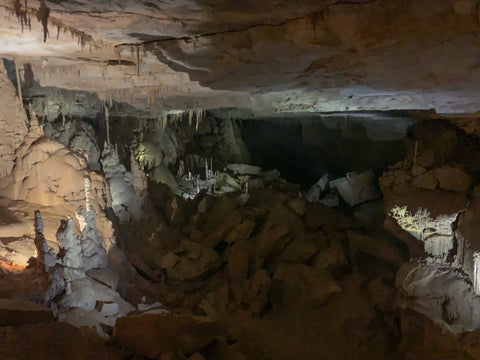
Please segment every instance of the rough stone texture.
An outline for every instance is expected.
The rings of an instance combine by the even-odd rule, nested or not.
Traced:
[[[114,336],[120,343],[136,353],[151,358],[158,358],[163,352],[179,351],[186,353],[193,353],[207,346],[219,333],[218,324],[204,317],[193,317],[177,315],[166,315],[147,311],[143,313],[135,313],[117,320],[114,330]]]
[[[433,166],[435,162],[435,153],[433,149],[429,148],[418,156],[415,160],[416,164],[421,167],[425,168],[429,168]]]
[[[440,188],[445,190],[461,192],[467,191],[472,185],[472,177],[460,169],[451,167],[443,167],[441,168],[435,169],[434,174],[438,181]]]
[[[23,34],[16,16],[4,17],[1,26],[5,30],[0,40],[3,54],[8,57],[19,56],[25,62],[31,63],[33,71],[43,85],[98,92],[103,99],[125,100],[141,108],[172,109],[228,107],[250,107],[265,113],[279,112],[334,111],[380,109],[435,109],[439,112],[474,112],[478,110],[478,79],[480,72],[475,66],[477,58],[475,33],[478,29],[478,10],[473,0],[434,2],[422,0],[407,4],[402,0],[380,3],[369,1],[354,2],[304,1],[300,4],[271,0],[259,3],[240,1],[234,5],[229,2],[212,3],[204,0],[161,1],[155,6],[135,0],[120,4],[110,1],[98,4],[90,0],[49,3],[50,11],[49,27],[52,34],[59,28],[58,37],[52,36],[40,47],[43,31],[40,22],[32,21],[32,33]],[[3,0],[0,4],[3,8],[12,9],[11,1]],[[95,9],[95,21],[84,9]],[[85,57],[98,60],[86,62],[76,60]],[[84,47],[95,51],[95,55],[82,51]],[[39,10],[36,2],[28,5],[33,10]],[[51,101],[50,107],[58,106],[58,102]],[[457,66],[451,66],[453,58]]]
[[[143,203],[141,196],[145,194],[139,194],[134,186],[135,182],[131,175],[121,163],[116,147],[105,142],[102,154],[101,163],[105,174],[105,178],[109,183],[112,200],[112,207],[115,214],[121,222],[127,222],[141,217],[141,211]]]
[[[414,178],[413,181],[413,185],[418,188],[422,189],[431,190],[435,189],[437,187],[438,181],[435,177],[432,172],[428,172]]]
[[[70,359],[74,360],[91,359],[107,360],[118,359],[122,359],[124,355],[121,351],[106,346],[103,340],[90,330],[78,329],[68,324],[60,322],[45,324],[29,324],[16,327],[4,327],[0,328],[0,357],[3,359],[33,359],[38,358],[56,360]]]
[[[54,322],[52,311],[48,308],[31,302],[16,300],[0,299],[0,327],[9,326],[19,326],[25,324]]]
[[[66,123],[61,125],[57,123],[48,122],[44,127],[45,136],[56,139],[66,147],[82,155],[85,159],[90,169],[95,170],[100,170],[100,149],[96,140],[95,132],[91,125],[85,122],[79,121],[67,121]]]
[[[0,130],[1,134],[0,141],[0,178],[10,174],[14,165],[16,156],[15,152],[22,142],[28,130],[27,126],[28,122],[27,116],[23,110],[19,99],[16,95],[16,90],[10,80],[7,76],[7,72],[2,62],[0,65],[0,91],[2,95],[0,98],[0,107],[2,110],[0,114]]]
[[[103,211],[110,203],[110,198],[105,180],[101,175],[88,169],[85,159],[76,153],[67,149],[57,141],[46,138],[41,132],[39,128],[31,126],[30,131],[17,151],[16,165],[13,172],[0,180],[0,195],[16,202],[15,206],[23,211],[33,217],[31,202],[35,204],[35,208],[48,213],[44,220],[45,224],[45,237],[50,241],[54,240],[59,221],[64,218],[66,214],[74,214],[77,209],[85,204],[85,177],[91,182],[90,199],[91,206],[98,212],[97,225],[101,234],[105,240],[105,246],[107,250],[114,241],[112,225]],[[29,235],[33,229],[30,225],[30,231],[22,233]]]

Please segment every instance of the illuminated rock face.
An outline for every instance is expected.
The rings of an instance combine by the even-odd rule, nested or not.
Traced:
[[[0,62],[0,107],[2,110],[0,114],[0,178],[10,174],[13,168],[15,160],[15,151],[20,145],[28,130],[27,126],[28,122],[26,115],[22,108],[20,101],[16,96],[16,91],[13,85],[7,76],[7,71]]]
[[[80,244],[81,248],[82,268],[86,270],[98,268],[104,268],[108,266],[108,260],[106,252],[103,246],[104,239],[98,234],[96,226],[96,214],[94,209],[90,208],[90,210],[82,209],[76,212],[76,216],[80,224],[84,224],[81,227]]]
[[[407,210],[407,206],[401,207],[397,206],[391,210],[391,215],[402,229],[408,232],[417,239],[424,242],[425,252],[433,257],[434,261],[439,263],[456,262],[462,261],[457,257],[450,254],[454,249],[454,243],[455,233],[453,230],[453,224],[457,219],[458,213],[447,215],[441,215],[434,219],[430,217],[428,210],[420,208],[413,214]],[[451,260],[448,255],[452,256]]]
[[[250,107],[259,112],[289,112],[408,109],[435,109],[440,112],[474,112],[478,110],[480,70],[476,66],[478,55],[474,33],[478,30],[478,9],[474,0],[432,2],[421,0],[406,4],[401,0],[394,0],[384,3],[365,1],[354,2],[304,1],[299,4],[275,0],[262,2],[238,1],[234,3],[223,1],[214,3],[205,0],[159,1],[153,6],[148,2],[130,0],[122,2],[82,0],[74,3],[62,1],[49,2],[50,12],[47,25],[52,36],[43,43],[44,29],[39,21],[32,20],[30,30],[23,31],[19,18],[12,15],[1,18],[0,48],[4,57],[20,57],[20,65],[31,63],[34,76],[42,85],[101,93],[102,99],[128,102],[139,108],[173,109],[235,107]],[[11,0],[1,0],[0,7],[14,13]],[[27,4],[31,13],[39,11],[38,1]],[[84,9],[95,9],[95,19]],[[51,113],[60,113],[51,103]],[[63,103],[62,111],[70,107]]]
[[[456,333],[464,331],[471,331],[477,329],[480,325],[480,314],[478,310],[480,306],[480,298],[476,293],[472,291],[471,287],[465,278],[459,277],[458,273],[450,267],[447,266],[410,263],[402,266],[397,275],[396,283],[397,287],[401,289],[411,298],[416,299],[410,305],[417,311],[442,324],[451,331]]]
[[[135,187],[135,181],[132,176],[121,163],[116,148],[109,144],[105,143],[101,161],[105,175],[105,179],[108,181],[112,198],[112,207],[115,214],[121,222],[127,222],[141,217],[141,210],[143,202],[142,197],[145,194],[139,194]],[[139,189],[140,191],[144,191],[144,189]]]
[[[80,210],[77,215],[83,224],[82,232],[80,236],[75,235],[74,223],[71,217],[62,221],[57,233],[57,238],[62,256],[55,254],[52,250],[47,248],[42,231],[43,222],[40,213],[36,212],[35,230],[37,235],[36,240],[39,264],[45,265],[45,269],[49,276],[50,285],[42,300],[48,305],[56,307],[60,319],[78,326],[97,326],[97,330],[101,335],[105,335],[99,326],[100,323],[112,326],[118,316],[123,316],[134,309],[129,303],[122,299],[115,289],[96,280],[112,274],[111,270],[107,269],[108,261],[105,250],[102,246],[103,239],[98,236],[98,232],[95,227],[95,213],[92,208],[87,206],[90,211]],[[99,301],[111,304],[100,308],[101,314],[92,313]],[[95,269],[94,276],[90,276],[86,271]]]

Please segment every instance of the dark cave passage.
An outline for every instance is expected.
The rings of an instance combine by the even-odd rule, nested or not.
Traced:
[[[242,120],[238,122],[240,128],[242,139],[246,145],[250,155],[252,164],[260,166],[264,170],[278,169],[287,181],[298,184],[305,188],[313,184],[323,175],[327,173],[334,178],[345,176],[347,172],[356,171],[360,172],[371,169],[377,174],[405,157],[405,148],[404,139],[408,127],[415,120],[388,113],[359,113],[335,114],[312,116],[301,118],[271,118],[248,120]]]

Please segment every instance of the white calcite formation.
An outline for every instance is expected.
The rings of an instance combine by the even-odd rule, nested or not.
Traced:
[[[80,245],[80,239],[75,234],[75,227],[73,219],[70,216],[67,221],[63,220],[57,232],[57,240],[62,251],[63,249],[63,255],[61,263],[64,265],[64,277],[67,296],[72,293],[71,286],[73,280],[85,278],[85,274],[82,269],[82,249]]]
[[[136,192],[142,200],[142,204],[145,199],[147,195],[148,191],[148,181],[147,177],[145,173],[141,168],[136,159],[133,153],[131,153],[130,160],[130,164],[131,174],[133,181],[133,185]]]
[[[99,234],[96,225],[96,213],[90,203],[91,189],[89,178],[85,178],[85,208],[77,210],[76,215],[78,222],[79,222],[81,234],[79,239],[80,241],[82,264],[82,268],[86,271],[91,269],[102,268],[106,268],[108,265],[108,259],[106,251],[103,246],[104,240]]]
[[[455,262],[456,265],[460,265],[461,257],[457,256],[453,259],[449,259],[449,253],[454,247],[455,233],[452,226],[457,219],[459,213],[447,215],[441,215],[433,219],[427,209],[420,208],[413,214],[408,210],[406,206],[400,207],[398,206],[391,209],[390,214],[402,229],[408,232],[417,239],[424,242],[424,246],[425,252],[431,256],[435,262],[442,263],[447,263],[447,259],[451,263]],[[459,244],[460,250],[463,250],[463,244]]]
[[[143,193],[145,189],[142,187],[137,190],[135,186],[135,181],[132,176],[121,163],[117,150],[114,146],[105,142],[102,154],[101,162],[105,175],[105,177],[109,184],[112,201],[112,207],[115,214],[122,223],[141,218],[141,213],[144,195]]]
[[[375,185],[374,174],[372,170],[364,172],[358,174],[354,172],[347,173],[345,177],[330,181],[329,185],[331,189],[336,189],[343,199],[351,206],[353,206],[379,197],[380,195]]]
[[[476,330],[480,325],[480,257],[478,252],[466,251],[464,238],[452,230],[459,214],[442,215],[432,218],[428,210],[420,208],[413,215],[405,206],[392,208],[390,214],[397,222],[400,227],[424,243],[424,249],[428,256],[424,261],[405,264],[397,274],[396,286],[412,301],[406,301],[406,305],[436,321],[452,332],[457,333],[468,330]],[[473,275],[469,270],[467,265],[473,262]],[[472,255],[473,259],[465,258]]]
[[[103,246],[103,238],[98,233],[96,226],[96,211],[91,207],[90,210],[82,209],[76,212],[76,216],[80,224],[81,235],[80,236],[80,240],[82,263],[82,268],[86,270],[98,268],[104,268],[108,266],[108,259],[107,254]]]
[[[46,272],[49,268],[54,266],[56,262],[56,255],[53,249],[48,246],[44,235],[44,231],[43,220],[41,216],[40,211],[36,210],[34,216],[34,225],[35,235],[34,242],[36,249],[36,256],[40,264],[44,265]]]
[[[228,193],[233,193],[243,191],[247,196],[249,189],[254,189],[263,188],[267,182],[273,181],[278,179],[279,175],[268,180],[270,174],[262,172],[260,167],[244,164],[229,164],[222,170],[213,171],[212,160],[202,158],[204,166],[200,174],[192,174],[191,170],[182,176],[178,176],[175,180],[182,197],[186,199],[194,199],[201,191],[205,191],[208,195],[217,196],[222,196]]]
[[[439,264],[431,265],[416,263],[404,264],[397,274],[396,284],[412,301],[407,301],[406,305],[410,305],[417,311],[427,316],[442,325],[449,330],[455,333],[463,331],[477,329],[480,325],[480,297],[474,292],[465,275],[462,276],[457,270],[451,267]]]
[[[56,139],[66,147],[82,155],[85,159],[89,168],[93,170],[100,170],[100,150],[95,137],[95,132],[92,126],[86,122],[78,121],[68,121],[60,126],[52,121],[45,124],[44,129],[45,135],[52,139]]]
[[[117,317],[125,315],[135,308],[124,300],[115,290],[118,280],[114,282],[113,288],[106,284],[113,281],[103,281],[96,279],[114,278],[111,270],[107,268],[108,264],[106,253],[101,244],[103,239],[99,237],[95,225],[95,213],[91,207],[87,205],[87,210],[81,209],[77,214],[82,223],[83,230],[80,236],[76,236],[74,222],[71,217],[62,221],[57,233],[57,240],[59,244],[60,251],[58,255],[47,247],[43,233],[43,223],[40,212],[36,212],[35,228],[39,262],[45,266],[45,270],[49,274],[50,286],[48,290],[44,295],[44,303],[55,309],[60,320],[66,321],[76,326],[96,326],[97,330],[101,335],[106,336],[99,324],[113,326]]]
[[[480,295],[480,253],[476,251],[473,253],[474,269],[473,284],[475,293],[479,295]]]

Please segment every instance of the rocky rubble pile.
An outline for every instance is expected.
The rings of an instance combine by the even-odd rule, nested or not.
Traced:
[[[137,288],[132,288],[128,296],[134,298],[140,292],[159,299],[178,312],[199,317],[208,322],[214,321],[222,330],[210,339],[210,343],[197,344],[196,348],[155,346],[149,336],[115,328],[114,333],[123,338],[132,352],[140,352],[151,358],[168,355],[170,359],[184,359],[194,355],[209,359],[244,359],[403,358],[414,354],[422,359],[421,340],[431,345],[431,339],[414,340],[408,334],[410,323],[421,320],[397,306],[397,294],[394,284],[396,272],[408,258],[408,250],[380,228],[375,231],[357,223],[355,219],[320,204],[311,204],[298,197],[298,188],[280,183],[265,188],[252,191],[247,202],[240,206],[236,196],[228,195],[218,198],[200,196],[194,201],[185,202],[179,197],[168,199],[161,221],[154,224],[141,223],[134,232],[135,236],[125,241],[126,255],[138,272]],[[139,329],[143,326],[162,328],[165,314],[149,315],[131,315],[120,322]],[[440,329],[428,323],[437,337],[445,336]],[[172,202],[176,203],[174,212],[170,211]],[[141,237],[149,240],[139,245]]]

